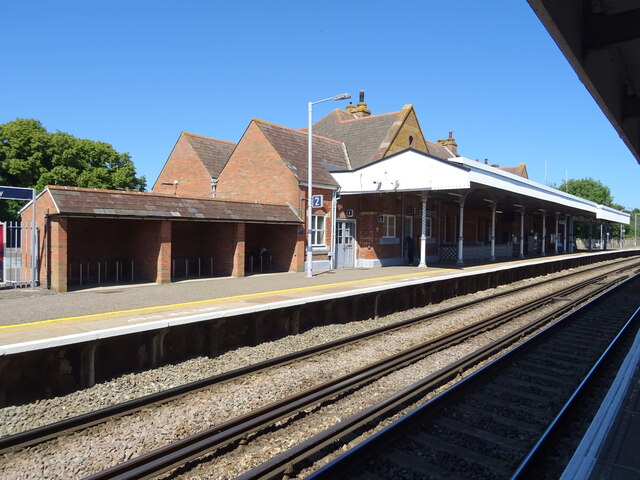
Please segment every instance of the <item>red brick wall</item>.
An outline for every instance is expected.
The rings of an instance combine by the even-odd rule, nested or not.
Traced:
[[[152,191],[155,193],[174,194],[178,196],[182,196],[200,198],[212,198],[211,177],[191,146],[183,133],[179,138],[175,146],[155,183]],[[177,187],[173,185],[176,179],[178,182]]]
[[[189,268],[189,274],[192,276],[200,274],[202,276],[231,276],[233,272],[236,249],[237,224],[233,223],[198,222],[172,222],[172,229],[173,246],[172,258],[175,262],[175,269],[176,279],[185,276],[187,261]],[[213,271],[210,269],[213,263]]]
[[[297,235],[298,227],[294,225],[279,225],[247,224],[245,235],[246,273],[250,274],[252,267],[254,273],[259,273],[261,268],[265,272],[275,272],[298,271],[298,255],[297,248],[298,244]]]
[[[82,274],[82,283],[98,283],[98,273],[100,276],[100,283],[131,282],[157,282],[162,283],[170,281],[171,222],[158,220],[131,220],[88,218],[69,218],[68,223],[69,239],[67,261],[69,269],[68,278],[70,284],[80,284],[80,274]]]
[[[67,276],[67,218],[55,218],[51,220],[49,228],[49,251],[50,279],[48,286],[52,289],[58,292],[64,292],[68,291]]]
[[[55,240],[55,248],[52,249],[51,229],[46,219],[46,215],[55,213],[56,209],[49,193],[45,192],[36,199],[36,222],[38,230],[38,273],[40,285],[49,287],[57,291],[67,291],[66,280],[66,222],[61,222],[65,225],[61,227],[57,224],[55,232],[58,236]],[[33,220],[32,207],[30,204],[22,213],[21,221],[25,223],[31,223]],[[51,268],[52,262],[56,272],[55,276],[56,286],[52,285],[52,275]],[[23,245],[30,251],[30,241]],[[64,273],[59,269],[64,268]]]
[[[170,283],[171,235],[171,222],[167,220],[151,220],[149,221],[136,221],[132,226],[129,245],[132,257],[135,261],[135,274],[140,280],[161,283]]]
[[[245,254],[246,250],[245,245],[245,236],[246,226],[243,222],[239,224],[235,224],[236,230],[234,241],[235,249],[233,257],[233,265],[232,276],[237,277],[245,276]]]
[[[298,181],[264,136],[256,124],[252,122],[240,141],[220,176],[216,195],[217,199],[282,205],[288,203],[294,208],[299,208]]]

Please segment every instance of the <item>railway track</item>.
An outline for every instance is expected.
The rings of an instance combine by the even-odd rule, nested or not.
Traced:
[[[148,478],[162,471],[166,471],[191,460],[209,451],[223,452],[232,449],[255,436],[256,431],[274,429],[274,423],[287,421],[296,415],[296,411],[314,409],[314,405],[333,401],[332,398],[345,396],[350,391],[374,381],[390,372],[449,345],[463,342],[469,337],[509,321],[509,316],[502,316],[475,326],[475,332],[455,332],[454,336],[441,338],[434,342],[403,352],[404,357],[395,359],[390,363],[379,362],[374,366],[377,370],[369,372],[362,369],[354,374],[355,379],[341,378],[314,388],[313,396],[305,398],[304,394],[295,395],[296,405],[290,406],[283,402],[281,406],[271,405],[240,418],[234,419],[187,438],[183,443],[179,442],[164,447],[153,453],[158,455],[154,461],[148,453],[116,467],[99,473],[90,478]],[[605,274],[587,280],[564,291],[557,290],[553,295],[541,299],[539,303],[522,308],[517,315],[522,315],[528,310],[540,308],[541,305],[560,304],[562,309],[572,309],[565,297],[580,289],[588,289],[590,296],[609,286],[605,285]],[[128,403],[129,407],[137,403],[137,409],[165,401],[171,397],[167,392],[161,392],[162,398],[153,403],[144,398]],[[414,323],[443,314],[443,311],[435,314],[403,322],[402,327],[394,326],[394,329],[408,327]],[[315,348],[290,357],[315,355],[314,351],[330,350],[336,346],[330,345]],[[459,363],[452,367],[451,375],[456,376],[466,367]],[[216,382],[211,379],[199,382],[198,389],[206,388]],[[637,269],[637,264],[627,262],[621,268],[622,270]],[[336,343],[340,345],[359,338],[366,338],[367,334],[362,334],[353,339],[344,339]],[[538,327],[531,326],[513,337],[513,342],[530,330]],[[181,387],[172,391],[180,391],[179,395],[185,395],[190,388]],[[234,377],[234,371],[220,376],[225,380]],[[122,415],[126,413],[122,406],[118,406],[119,412],[115,415]],[[268,366],[252,367],[244,370],[254,371]],[[618,272],[612,275],[620,278],[626,274]],[[434,382],[427,390],[435,388],[438,382]],[[390,330],[385,328],[376,332],[379,333]],[[266,363],[277,364],[278,359]],[[451,307],[448,312],[458,310]],[[466,303],[465,307],[477,301]],[[289,468],[285,465],[281,472]],[[535,285],[543,284],[547,282],[539,282]],[[506,295],[514,291],[500,294]]]
[[[214,376],[135,399],[105,408],[66,419],[58,422],[0,438],[0,454],[44,442],[103,423],[109,420],[137,412],[144,408],[173,401],[186,395],[247,375],[284,365],[369,338],[398,330],[454,312],[458,311],[491,299],[509,295],[516,295],[524,290],[556,281],[563,280],[592,271],[602,270],[603,266],[599,265],[551,279],[547,279],[507,291],[499,292],[483,298],[475,299],[453,307],[441,309],[431,314],[417,316],[404,321],[327,343]],[[610,267],[618,268],[619,274],[638,267],[639,263],[626,259],[609,263],[604,268]],[[583,286],[600,280],[609,273],[602,273],[581,284]]]
[[[276,478],[289,473],[294,465],[306,463],[325,447],[335,442],[337,438],[347,436],[379,417],[395,410],[409,401],[454,379],[465,370],[507,348],[551,320],[564,315],[592,297],[599,295],[621,281],[619,276],[615,279],[594,286],[592,279],[557,292],[557,296],[542,299],[504,314],[500,314],[469,329],[464,329],[414,348],[283,400],[175,442],[88,477],[93,480],[104,479],[149,478],[182,465],[212,451],[233,448],[265,429],[275,429],[278,422],[294,417],[309,409],[345,395],[354,390],[396,370],[411,364],[432,353],[459,343],[483,331],[488,330],[554,301],[561,304],[552,313],[525,326],[456,362],[439,372],[368,409],[363,417],[357,416],[302,444],[290,451],[252,470],[239,478]],[[587,286],[591,287],[588,292],[570,300],[566,297]]]
[[[572,408],[578,397],[589,395],[590,383],[622,342],[636,335],[640,321],[638,305],[639,280],[637,276],[580,309],[413,412],[310,477],[315,480],[336,479],[422,478],[426,479],[461,478],[501,479],[508,478],[541,478],[536,463],[543,451],[548,450],[565,418],[572,414]],[[261,473],[256,472],[240,478],[275,478]],[[291,458],[287,468],[291,470]]]

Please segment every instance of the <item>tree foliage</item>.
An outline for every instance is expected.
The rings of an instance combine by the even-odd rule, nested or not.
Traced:
[[[624,207],[614,202],[610,189],[599,181],[589,178],[584,179],[571,179],[563,183],[560,188],[561,190],[580,197],[621,211],[629,211]],[[618,224],[612,224],[607,227],[611,238],[621,238],[621,229],[623,229],[627,236],[631,235],[631,230],[633,230],[633,226],[622,226]],[[587,225],[578,225],[576,229],[576,236],[585,238],[589,236],[589,231]],[[634,230],[633,235],[636,235]]]
[[[135,190],[142,191],[146,188],[146,180],[144,176],[136,177],[136,170],[129,154],[117,152],[111,145],[103,142],[77,138],[70,134],[58,131],[51,133],[36,119],[17,119],[5,124],[0,124],[0,185],[34,188],[41,192],[47,185],[61,185],[93,188]],[[12,202],[0,202],[0,219],[15,218],[17,209],[23,204]]]
[[[560,190],[597,203],[606,206],[614,207],[613,198],[610,189],[599,181],[589,178],[584,179],[571,179],[562,183]]]

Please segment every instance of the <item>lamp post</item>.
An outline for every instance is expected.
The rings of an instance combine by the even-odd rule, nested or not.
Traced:
[[[314,102],[308,102],[308,187],[307,210],[307,230],[306,267],[306,277],[310,278],[313,276],[312,261],[312,137],[312,109],[313,105],[331,100],[342,100],[351,98],[350,94],[344,93]]]

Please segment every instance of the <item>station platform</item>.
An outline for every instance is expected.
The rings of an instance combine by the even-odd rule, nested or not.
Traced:
[[[615,254],[614,250],[602,252],[586,252],[462,266],[446,265],[428,267],[402,266],[361,269],[341,269],[318,272],[308,279],[304,272],[263,274],[238,278],[223,278],[188,280],[169,284],[121,285],[88,289],[56,294],[50,290],[25,288],[0,291],[0,356],[26,352],[164,328],[207,320],[297,305],[315,301],[384,290],[397,286],[438,281],[454,277],[512,269],[518,266],[548,263],[585,255]]]
[[[88,341],[101,338],[164,328],[182,324],[285,307],[308,302],[387,289],[393,286],[442,280],[448,278],[512,268],[516,265],[555,261],[572,255],[559,255],[542,259],[516,260],[488,265],[427,267],[401,266],[361,269],[342,269],[317,272],[310,278],[299,272],[275,273],[236,278],[223,278],[188,280],[169,284],[123,285],[95,288],[59,294],[46,290],[26,288],[0,291],[0,356]]]

